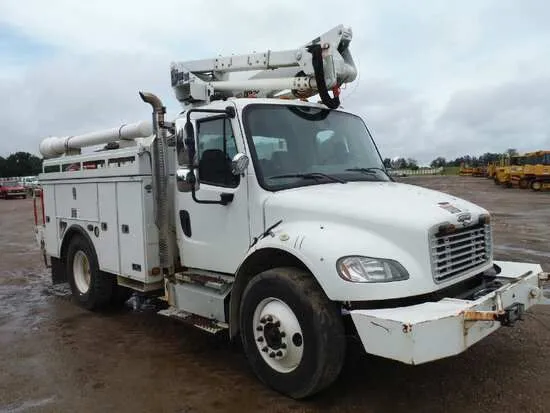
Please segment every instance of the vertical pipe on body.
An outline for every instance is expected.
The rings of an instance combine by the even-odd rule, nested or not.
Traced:
[[[140,92],[140,96],[144,102],[149,103],[153,109],[153,129],[155,136],[153,147],[153,176],[156,199],[156,224],[159,230],[159,260],[163,273],[166,273],[170,266],[169,257],[169,248],[170,248],[168,236],[169,229],[168,178],[167,152],[166,143],[166,130],[164,127],[164,116],[166,111],[160,99],[152,93]]]

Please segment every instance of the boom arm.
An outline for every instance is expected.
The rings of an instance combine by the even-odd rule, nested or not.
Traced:
[[[289,88],[295,97],[308,97],[319,93],[323,102],[329,107],[334,108],[340,105],[336,93],[332,99],[328,93],[329,89],[335,91],[343,84],[354,80],[357,73],[349,48],[352,36],[352,29],[339,25],[303,46],[293,50],[271,51],[211,59],[172,63],[171,68],[172,86],[180,103],[199,105],[206,104],[215,99],[233,96],[273,96]],[[229,72],[262,71],[246,80],[229,80]]]

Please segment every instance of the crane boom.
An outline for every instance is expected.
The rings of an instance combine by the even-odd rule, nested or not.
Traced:
[[[262,53],[254,53],[183,62],[174,62],[171,66],[171,74],[172,86],[178,100],[185,105],[204,105],[216,99],[234,96],[245,96],[250,92],[259,97],[270,97],[289,89],[295,97],[308,97],[319,93],[323,102],[330,107],[338,107],[337,96],[330,98],[327,90],[335,90],[343,84],[354,80],[357,73],[349,48],[352,36],[352,29],[339,25],[297,49],[278,51],[268,50]],[[230,72],[261,71],[248,79],[236,81],[228,79]]]

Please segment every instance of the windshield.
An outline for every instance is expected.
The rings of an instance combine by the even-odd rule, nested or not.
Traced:
[[[245,128],[255,167],[261,186],[269,190],[274,190],[307,185],[356,181],[386,181],[390,180],[384,168],[382,161],[374,143],[363,121],[357,116],[341,112],[294,105],[250,105],[245,109],[244,118]]]

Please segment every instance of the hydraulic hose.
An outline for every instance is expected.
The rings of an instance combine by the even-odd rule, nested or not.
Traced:
[[[322,101],[327,107],[331,109],[337,109],[340,105],[340,101],[338,96],[331,97],[328,92],[328,89],[326,85],[323,62],[321,45],[319,43],[308,46],[308,50],[312,55],[312,63],[314,70],[315,79],[318,91]]]

